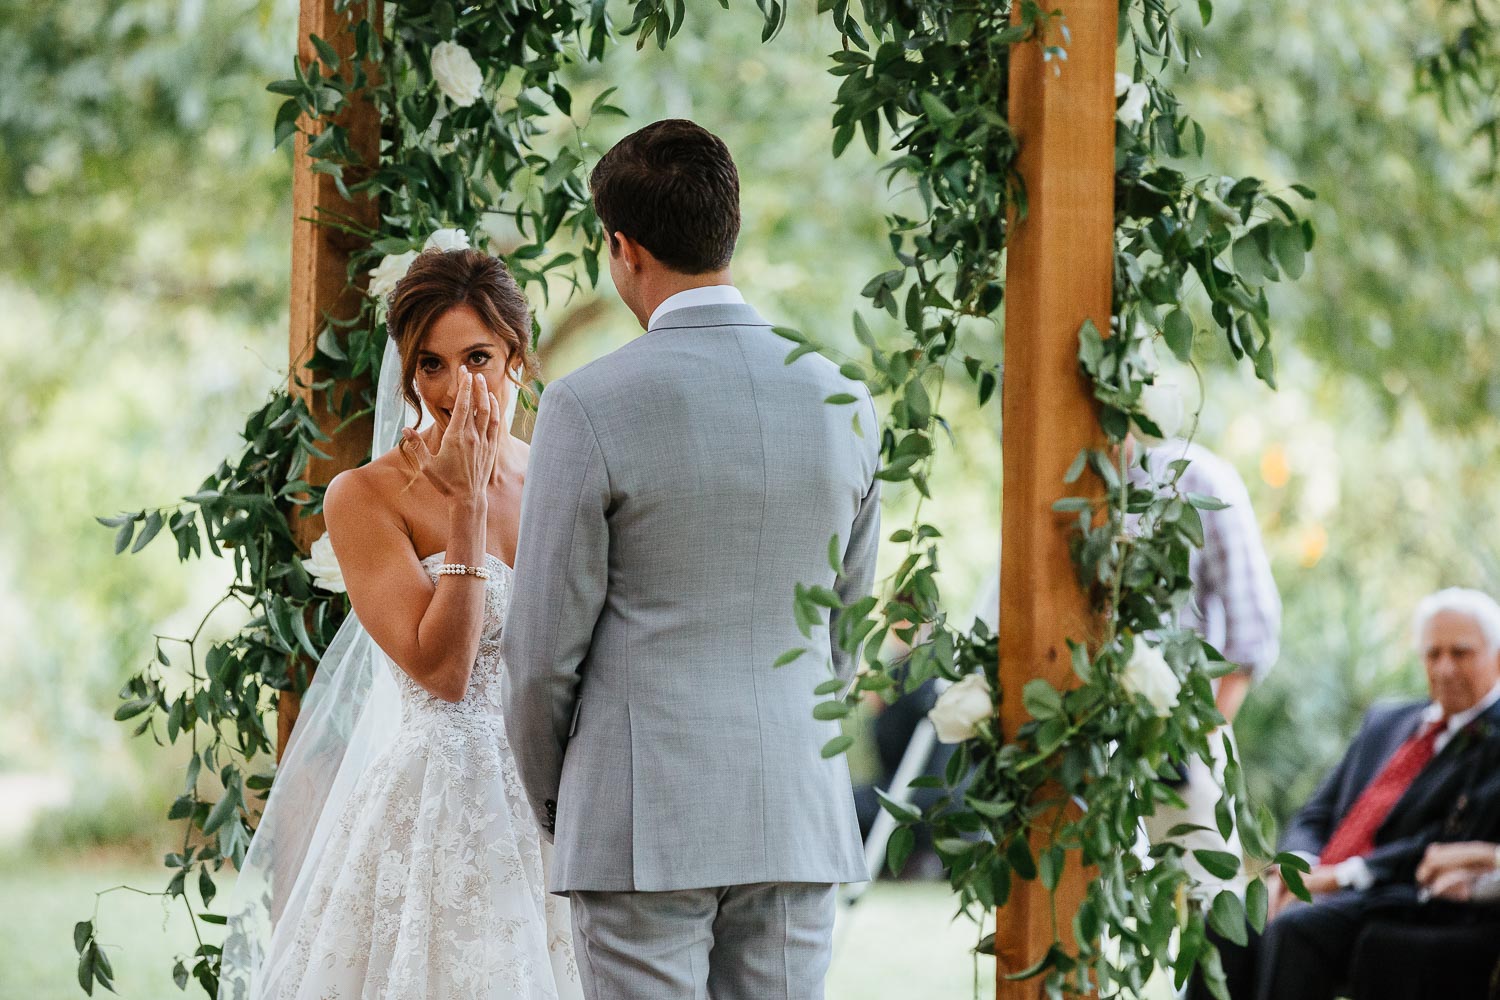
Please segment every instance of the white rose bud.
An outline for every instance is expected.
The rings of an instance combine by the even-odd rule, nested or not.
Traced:
[[[430,62],[434,79],[442,93],[460,107],[472,106],[482,95],[483,73],[466,48],[451,41],[445,41],[437,44],[432,51]]]
[[[1140,125],[1144,119],[1145,111],[1149,98],[1149,91],[1145,83],[1130,83],[1124,94],[1124,101],[1117,111],[1117,117],[1119,121],[1127,126],[1132,127]],[[1117,92],[1119,83],[1117,76]]]
[[[324,590],[336,593],[344,593],[347,589],[327,531],[311,545],[310,557],[301,561],[303,566],[313,578],[313,585]]]
[[[1162,432],[1159,437],[1143,430],[1138,423],[1134,425],[1135,434],[1149,445],[1160,445],[1164,439],[1175,437],[1181,430],[1185,422],[1185,407],[1180,388],[1171,381],[1160,379],[1143,388],[1138,402],[1138,407],[1143,416],[1157,427]]]
[[[1133,82],[1132,78],[1129,74],[1116,72],[1115,77],[1115,87],[1114,95],[1117,100],[1125,95]]]
[[[1181,683],[1166,661],[1160,649],[1137,638],[1132,655],[1121,675],[1122,686],[1130,695],[1143,697],[1153,708],[1158,717],[1167,718],[1177,704]]]
[[[980,723],[994,715],[995,711],[991,690],[983,673],[972,673],[944,690],[927,716],[935,728],[939,740],[944,743],[960,743],[973,737]]]
[[[376,267],[369,271],[369,281],[367,291],[369,295],[382,301],[392,292],[399,281],[406,273],[418,254],[414,250],[403,253],[385,256]]]
[[[438,229],[430,235],[423,247],[423,251],[435,249],[441,250],[445,252],[454,250],[469,249],[471,245],[465,230],[450,228]]]

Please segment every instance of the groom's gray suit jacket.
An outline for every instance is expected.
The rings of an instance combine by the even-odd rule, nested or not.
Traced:
[[[763,882],[848,882],[866,879],[846,760],[819,755],[840,727],[811,717],[829,661],[847,679],[858,665],[819,629],[810,644],[794,623],[793,594],[796,583],[832,587],[848,602],[869,593],[879,537],[878,424],[868,391],[817,354],[784,364],[790,346],[748,305],[701,305],[668,312],[650,333],[548,386],[539,411],[525,488],[513,594],[503,635],[505,725],[526,794],[544,827],[555,827],[554,892],[691,889]],[[799,646],[809,651],[794,663],[774,669],[778,656]],[[829,566],[829,540],[838,535],[843,572]],[[839,392],[857,396],[854,405],[824,402]]]

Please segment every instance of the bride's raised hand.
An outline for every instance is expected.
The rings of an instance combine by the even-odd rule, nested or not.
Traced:
[[[430,450],[424,438],[409,428],[403,430],[403,437],[412,448],[421,472],[444,497],[457,502],[483,503],[487,496],[486,492],[499,448],[499,408],[482,375],[470,373],[461,368],[460,383],[452,414],[435,454]]]

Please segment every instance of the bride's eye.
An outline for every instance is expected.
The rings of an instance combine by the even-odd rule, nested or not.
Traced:
[[[488,363],[491,357],[489,353],[482,351],[476,351],[470,355],[468,364],[472,368],[478,368],[482,367]]]
[[[428,357],[423,359],[418,362],[418,370],[424,373],[429,374],[433,373],[440,367],[440,363],[436,359]]]

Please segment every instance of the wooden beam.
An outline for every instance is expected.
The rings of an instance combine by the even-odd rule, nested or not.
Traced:
[[[305,401],[320,427],[334,439],[320,446],[330,459],[311,458],[304,478],[312,485],[325,485],[339,472],[358,465],[368,456],[373,424],[367,417],[333,434],[341,419],[327,407],[326,395],[307,388],[314,378],[305,368],[327,317],[346,321],[358,315],[364,292],[347,284],[350,254],[365,247],[359,237],[312,221],[324,217],[341,217],[373,229],[379,221],[377,200],[361,194],[352,201],[342,197],[331,175],[314,172],[306,152],[311,136],[319,133],[329,119],[304,120],[294,142],[292,260],[289,353],[289,392]],[[347,72],[355,49],[352,17],[358,17],[363,8],[357,4],[345,13],[336,12],[334,0],[300,0],[299,57],[305,67],[318,57],[310,38],[313,34],[333,46]],[[379,162],[380,112],[370,101],[356,98],[332,120],[347,129],[350,147],[370,169]],[[292,514],[292,530],[300,548],[306,552],[325,529],[323,517]],[[278,757],[289,736],[301,701],[294,692],[283,693],[278,705]],[[368,12],[373,27],[380,31],[380,3],[371,3]],[[357,181],[357,168],[345,168],[346,184]],[[357,392],[363,387],[352,383],[339,389]]]
[[[1012,48],[1009,84],[1009,119],[1020,144],[1018,167],[1027,191],[1027,215],[1012,222],[1007,255],[1003,419],[1002,570],[1000,636],[1003,732],[1013,734],[1028,718],[1020,696],[1026,682],[1038,676],[1061,688],[1075,683],[1065,639],[1093,639],[1100,629],[1078,584],[1068,551],[1068,530],[1076,516],[1053,513],[1051,503],[1068,491],[1063,476],[1080,449],[1102,443],[1091,395],[1077,367],[1078,331],[1087,318],[1107,335],[1111,313],[1114,161],[1114,76],[1118,0],[1058,0],[1068,33],[1065,60],[1044,60],[1040,45],[1024,44]],[[1053,939],[1053,919],[1047,892],[1038,881],[1014,880],[1009,902],[997,912],[997,1000],[1041,997],[1041,980],[1011,981],[1004,977],[1035,964]],[[1057,890],[1057,926],[1067,941],[1074,915],[1086,892],[1087,874],[1072,857]],[[1058,24],[1049,26],[1048,42],[1063,44]]]

